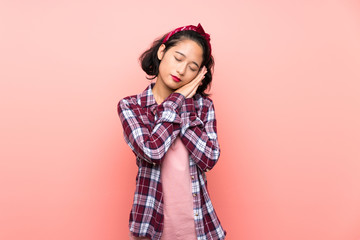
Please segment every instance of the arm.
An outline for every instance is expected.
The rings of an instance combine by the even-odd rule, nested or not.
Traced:
[[[146,161],[152,163],[153,165],[161,163],[166,153],[173,141],[174,141],[180,130],[180,124],[181,120],[179,114],[180,108],[185,97],[179,93],[172,93],[160,104],[157,106],[156,111],[157,119],[151,129],[150,124],[145,124],[147,117],[143,108],[137,104],[136,99],[124,98],[118,104],[118,112],[124,131],[124,137],[127,143],[131,148],[135,155],[140,157]]]
[[[187,98],[182,108],[181,117],[182,121],[181,126],[180,137],[197,165],[202,171],[208,171],[212,169],[217,162],[220,155],[220,149],[217,137],[217,132],[214,104],[210,98],[203,98],[203,105],[201,109],[201,114],[200,119],[197,115],[193,98]]]

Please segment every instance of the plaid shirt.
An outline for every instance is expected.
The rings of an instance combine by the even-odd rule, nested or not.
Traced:
[[[211,202],[207,187],[206,172],[212,169],[217,162],[220,152],[217,136],[214,106],[211,99],[197,94],[192,98],[186,98],[182,94],[173,92],[158,106],[151,90],[155,83],[151,83],[142,93],[126,97],[120,100],[117,106],[118,113],[123,127],[125,140],[135,154],[138,171],[136,178],[136,187],[129,222],[130,231],[137,237],[148,237],[154,240],[160,240],[163,227],[163,195],[160,174],[161,165],[167,151],[176,138],[180,137],[189,152],[189,165],[192,184],[193,204],[193,211],[197,236],[197,240],[224,239],[226,232],[222,227]]]

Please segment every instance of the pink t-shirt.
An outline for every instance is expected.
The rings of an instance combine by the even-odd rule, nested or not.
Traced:
[[[189,153],[179,137],[178,136],[172,145],[171,145],[166,154],[161,167],[161,178],[164,200],[164,226],[161,238],[161,240],[195,240],[197,239],[195,227],[193,207],[193,201],[191,179],[189,169]],[[133,237],[130,233],[130,239],[148,239],[146,238],[139,238]]]
[[[196,234],[193,207],[193,201],[191,179],[189,169],[189,153],[179,137],[178,136],[167,152],[161,167],[161,178],[164,196],[164,228],[162,234],[161,240],[196,240]]]

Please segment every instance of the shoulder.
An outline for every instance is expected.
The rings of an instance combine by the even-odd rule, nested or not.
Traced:
[[[214,104],[212,99],[208,96],[202,96],[202,95],[198,93],[196,94],[195,94],[193,98],[194,98],[194,103],[196,108],[201,109],[206,109],[213,108],[213,106]]]
[[[140,106],[140,95],[138,94],[133,95],[127,96],[123,98],[117,103],[117,107],[118,113],[126,109],[132,109],[136,108]]]
[[[194,98],[194,104],[199,117],[203,120],[205,121],[214,120],[215,118],[215,110],[213,100],[208,96],[203,96],[199,94],[195,94],[193,98]]]

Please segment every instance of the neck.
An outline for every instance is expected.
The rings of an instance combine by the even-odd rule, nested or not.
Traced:
[[[160,104],[175,90],[173,90],[169,88],[165,85],[162,83],[164,82],[158,79],[157,80],[154,86],[153,87],[152,91],[156,102],[158,103],[156,104]]]

